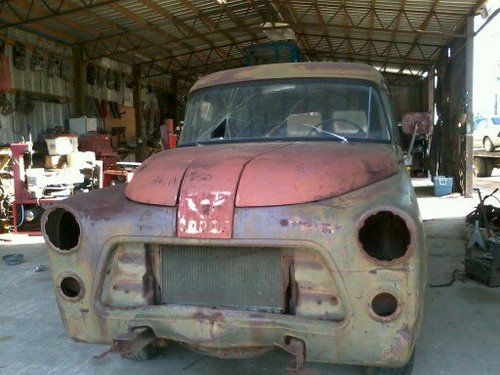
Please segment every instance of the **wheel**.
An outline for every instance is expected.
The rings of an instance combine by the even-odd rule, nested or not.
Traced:
[[[486,177],[491,177],[494,167],[494,163],[491,160],[486,162],[487,168],[486,173]]]
[[[487,176],[488,166],[486,160],[483,158],[475,157],[473,161],[474,173],[476,177],[485,177]]]
[[[412,374],[414,365],[414,354],[413,352],[407,364],[401,367],[394,368],[380,367],[371,367],[367,368],[367,374],[372,375],[408,375]]]
[[[492,142],[490,138],[488,137],[486,137],[483,142],[484,149],[488,152],[493,152],[495,149],[495,147]]]

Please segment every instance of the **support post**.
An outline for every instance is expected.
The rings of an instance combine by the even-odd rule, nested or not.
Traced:
[[[467,37],[466,42],[466,82],[467,104],[467,115],[465,141],[465,180],[464,193],[465,197],[471,197],[473,190],[473,137],[472,133],[473,111],[473,72],[474,50],[474,16],[472,15],[467,17],[466,32]]]
[[[427,112],[430,114],[432,123],[434,124],[434,112],[435,90],[434,86],[435,76],[435,67],[433,66],[429,69],[427,79]]]
[[[171,94],[173,97],[172,104],[171,102],[172,108],[171,110],[172,114],[172,118],[174,122],[175,126],[179,126],[178,104],[178,81],[176,75],[171,76]]]
[[[86,71],[84,62],[82,60],[82,50],[80,46],[74,46],[72,51],[74,74],[73,96],[74,110],[74,117],[80,117],[86,115],[85,108],[85,98],[86,76]]]
[[[135,113],[135,121],[136,129],[135,133],[136,137],[143,137],[142,130],[143,130],[142,123],[142,107],[141,72],[141,65],[134,65],[132,73],[133,73],[133,101]]]

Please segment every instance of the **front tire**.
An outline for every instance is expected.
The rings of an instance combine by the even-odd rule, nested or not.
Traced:
[[[486,137],[483,142],[484,149],[488,152],[494,152],[495,148],[495,147],[493,143],[489,137]]]
[[[473,161],[474,173],[475,177],[486,177],[487,175],[487,163],[485,159],[477,157],[475,157]]]

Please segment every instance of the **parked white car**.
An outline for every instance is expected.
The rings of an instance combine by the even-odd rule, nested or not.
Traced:
[[[473,127],[473,139],[475,148],[484,147],[485,150],[489,152],[493,152],[496,147],[500,147],[500,117],[481,117],[474,120]]]

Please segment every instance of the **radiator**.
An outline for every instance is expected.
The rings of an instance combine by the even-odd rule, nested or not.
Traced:
[[[175,304],[225,308],[276,313],[284,312],[285,296],[281,266],[281,250],[276,248],[232,247],[190,246],[169,246],[162,246],[162,303],[167,304]]]

